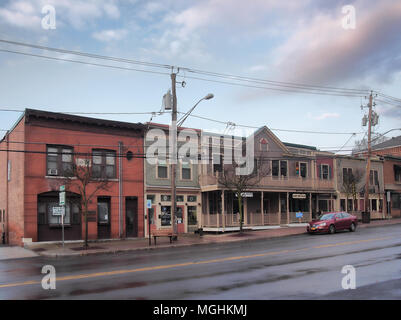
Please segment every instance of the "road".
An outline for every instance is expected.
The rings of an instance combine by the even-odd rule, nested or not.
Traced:
[[[252,300],[281,299],[401,299],[401,224],[379,227],[358,229],[353,233],[347,231],[331,235],[302,235],[242,242],[139,251],[121,254],[60,258],[35,257],[31,258],[0,261],[0,299],[197,299],[201,300],[230,299]],[[44,276],[41,272],[43,265],[51,265],[56,268],[56,290],[44,290],[41,285],[41,281]],[[341,285],[342,280],[346,275],[340,272],[345,265],[352,265],[356,272],[356,289],[344,290]]]

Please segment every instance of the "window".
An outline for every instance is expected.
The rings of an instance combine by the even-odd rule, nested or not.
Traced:
[[[375,186],[379,185],[378,176],[378,171],[376,170],[371,170],[370,173],[370,177],[369,181],[370,185],[374,185]]]
[[[394,166],[394,178],[396,182],[401,182],[401,166],[395,165]]]
[[[392,208],[395,209],[401,209],[401,194],[397,193],[392,193],[391,196],[391,200]]]
[[[281,176],[286,177],[287,175],[287,161],[285,160],[272,160],[272,175],[275,176]]]
[[[155,202],[155,195],[147,195],[147,200],[151,200],[151,203],[154,204]]]
[[[69,176],[73,174],[73,148],[66,146],[47,146],[47,176]]]
[[[116,177],[116,165],[115,167],[116,152],[108,150],[93,150],[92,161],[93,162],[92,167],[92,176],[95,178],[108,178],[108,179]]]
[[[168,168],[167,164],[165,160],[158,160],[157,167],[157,178],[162,179],[167,179],[168,177]]]
[[[345,199],[341,199],[340,202],[340,210],[342,211],[346,211],[345,204]]]
[[[343,182],[346,183],[346,184],[351,182],[352,176],[352,168],[343,168]]]
[[[80,212],[79,205],[75,201],[67,202],[64,210],[59,204],[57,197],[51,197],[39,199],[38,204],[38,224],[40,225],[61,226],[62,222],[62,218],[61,213],[65,210],[64,223],[66,225],[76,224],[80,224]]]
[[[161,226],[170,226],[171,224],[171,206],[162,206],[161,209],[161,213],[160,217],[161,221]]]
[[[377,201],[376,199],[372,199],[371,202],[371,210],[373,211],[377,211]]]
[[[301,178],[306,178],[307,176],[307,163],[303,162],[296,162],[295,165],[296,175],[303,177]]]
[[[191,180],[191,164],[189,163],[182,163],[181,166],[181,179],[184,180]]]
[[[195,206],[188,206],[188,225],[197,225],[197,207]]]
[[[275,176],[279,176],[279,160],[272,160],[272,175]]]
[[[182,195],[177,195],[176,198],[176,202],[184,202],[184,196]]]
[[[213,172],[222,172],[222,170],[223,156],[219,154],[213,154]]]
[[[280,161],[280,176],[282,176],[286,177],[287,175],[287,161]]]
[[[347,211],[353,211],[353,201],[352,199],[348,199],[347,207]]]
[[[189,195],[187,197],[187,201],[190,202],[196,202],[197,200],[197,196]]]
[[[320,167],[320,178],[325,180],[329,180],[330,178],[330,168],[328,164],[321,164]]]
[[[98,202],[98,224],[109,224],[110,222],[110,201],[107,199],[99,199]]]
[[[161,195],[161,200],[162,202],[166,202],[171,201],[171,195]]]

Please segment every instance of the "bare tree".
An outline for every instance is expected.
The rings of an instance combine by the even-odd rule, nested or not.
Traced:
[[[356,169],[352,171],[347,171],[346,175],[345,176],[343,171],[342,187],[341,185],[342,192],[346,195],[346,204],[348,207],[348,200],[351,195],[354,201],[354,205],[355,207],[356,197],[359,191],[358,189],[359,189],[358,185],[360,184],[363,179],[364,173],[364,171],[360,169]]]
[[[218,183],[230,191],[235,194],[238,200],[238,205],[240,217],[240,233],[244,232],[243,231],[244,209],[243,211],[243,197],[245,192],[249,191],[260,183],[261,179],[269,174],[269,170],[266,161],[261,157],[257,157],[254,161],[254,167],[252,172],[248,174],[239,174],[237,170],[241,167],[238,164],[222,165],[222,170],[218,177]]]
[[[70,169],[65,171],[65,177],[62,182],[65,186],[66,191],[71,192],[78,191],[80,198],[80,206],[83,213],[85,224],[85,237],[84,248],[88,249],[88,210],[89,204],[95,195],[101,190],[109,190],[109,179],[103,175],[95,176],[92,170],[91,160],[89,156],[88,157],[76,159],[76,162],[72,165]]]

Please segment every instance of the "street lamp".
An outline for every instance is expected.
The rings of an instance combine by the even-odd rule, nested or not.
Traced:
[[[177,123],[177,127],[183,126],[182,125],[183,123],[196,107],[201,101],[205,100],[209,100],[213,98],[215,96],[211,93],[208,94],[197,102],[192,108],[179,119]]]

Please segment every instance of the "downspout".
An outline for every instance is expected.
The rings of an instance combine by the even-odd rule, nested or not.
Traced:
[[[10,171],[9,156],[9,131],[7,131],[6,134],[6,146],[7,150],[6,155],[6,201],[6,208],[5,221],[6,219],[5,226],[5,240],[6,244],[9,244],[9,182],[10,174],[9,169]]]
[[[122,219],[123,215],[122,208],[122,194],[123,190],[122,181],[122,169],[123,171],[122,164],[123,148],[123,144],[120,140],[120,142],[118,142],[119,146],[119,238],[123,238],[123,221]]]

